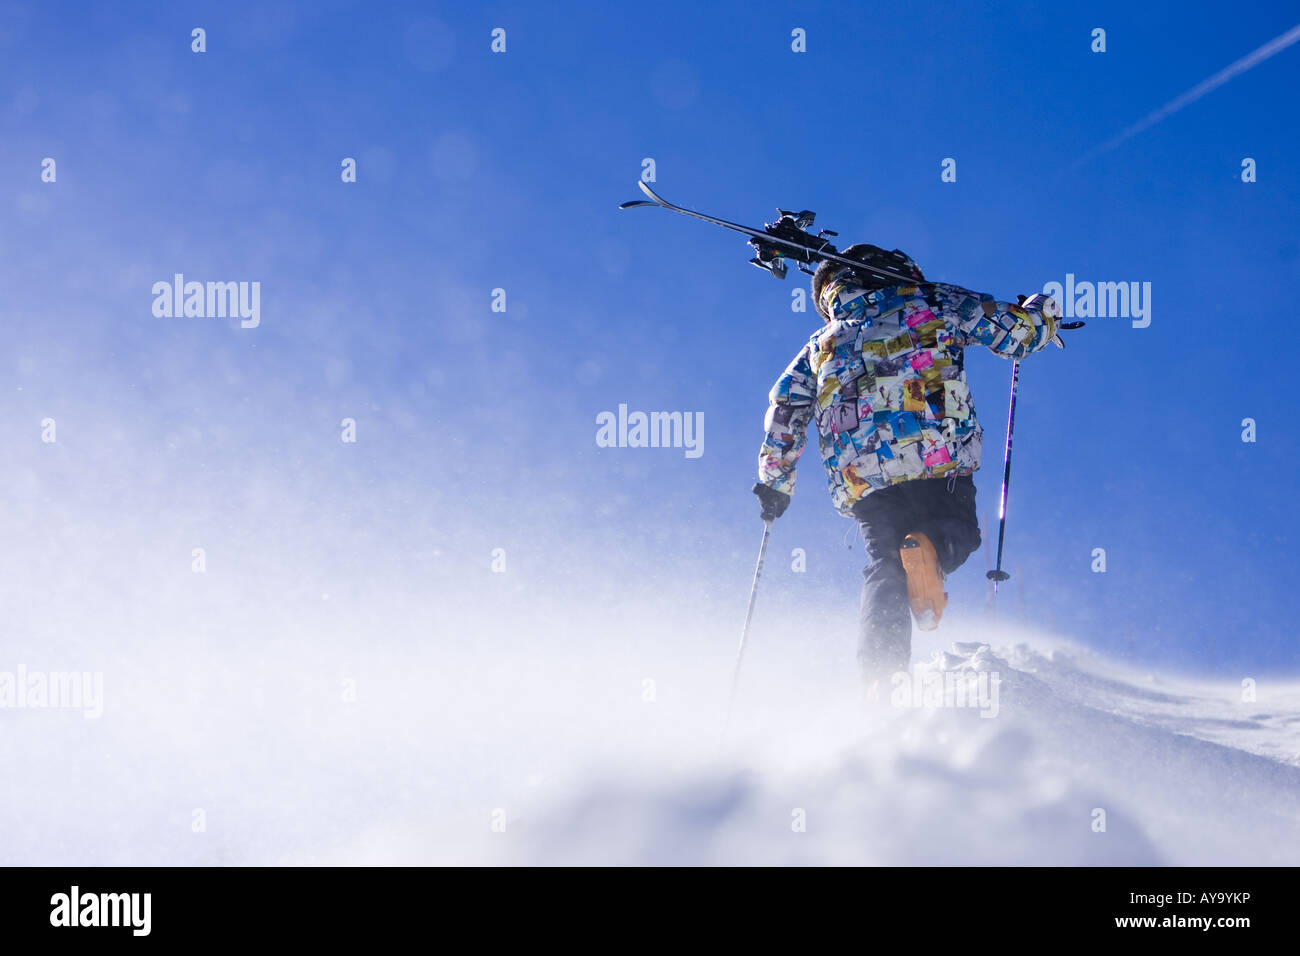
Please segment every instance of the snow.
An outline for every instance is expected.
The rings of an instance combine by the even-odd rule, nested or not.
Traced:
[[[183,576],[160,590],[126,579],[99,587],[90,568],[75,602],[16,609],[2,670],[88,668],[103,672],[103,715],[91,719],[74,710],[0,709],[2,864],[979,864],[1294,865],[1300,862],[1300,682],[1257,674],[1206,681],[1109,662],[1058,636],[965,620],[956,608],[933,635],[917,634],[915,688],[940,686],[962,675],[985,684],[967,707],[869,705],[854,674],[851,606],[815,609],[759,604],[735,714],[723,729],[740,601],[711,597],[708,582],[647,598],[600,588],[531,590],[509,576],[421,586],[399,572],[326,593],[301,584],[294,568],[257,567],[243,580]]]
[[[1295,865],[1300,849],[1300,684],[1265,688],[1257,702],[1242,703],[1240,689],[1135,674],[1057,641],[1025,636],[996,652],[972,642],[915,667],[923,676],[991,669],[1001,677],[998,715],[982,718],[977,709],[822,707],[816,695],[753,707],[729,743],[683,767],[624,767],[622,773],[600,772],[527,823],[519,841],[501,841],[491,859],[519,863],[932,865],[936,864],[1165,865],[1215,864]],[[1104,812],[1105,830],[1094,828],[1099,810]]]

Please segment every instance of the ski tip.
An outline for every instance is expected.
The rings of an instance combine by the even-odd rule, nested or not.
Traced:
[[[644,180],[638,180],[637,183],[642,192],[652,200],[654,205],[668,205],[665,201],[654,192]]]
[[[618,207],[620,210],[638,207],[655,206],[659,204],[643,200],[623,202]]]

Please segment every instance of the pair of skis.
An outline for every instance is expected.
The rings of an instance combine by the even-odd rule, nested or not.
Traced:
[[[701,213],[669,202],[657,194],[642,180],[637,184],[648,199],[625,202],[618,209],[654,207],[670,210],[747,235],[758,253],[750,262],[783,279],[787,273],[782,258],[795,259],[802,272],[811,273],[813,264],[823,260],[839,262],[875,279],[905,285],[915,285],[917,280],[909,275],[841,256],[828,238],[839,234],[823,229],[816,236],[806,231],[813,224],[816,214],[808,210],[797,212],[778,209],[779,219],[760,230]]]

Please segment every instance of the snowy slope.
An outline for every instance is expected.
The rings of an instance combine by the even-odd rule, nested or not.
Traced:
[[[851,614],[826,614],[837,625],[815,635],[761,607],[733,722],[721,733],[735,634],[735,601],[710,601],[705,585],[648,603],[613,593],[539,594],[503,581],[495,595],[450,588],[431,597],[400,578],[326,596],[259,568],[259,578],[222,584],[245,601],[187,591],[98,593],[94,619],[78,607],[15,618],[7,654],[30,668],[90,667],[104,670],[103,717],[37,710],[0,710],[0,760],[10,771],[0,792],[0,863],[110,864],[347,863],[1300,864],[1300,683],[1256,676],[1257,701],[1243,702],[1239,678],[1213,685],[1120,667],[1043,634],[983,630],[954,614],[937,637],[963,646],[917,642],[917,675],[998,675],[996,716],[987,708],[870,708],[863,703],[853,668]]]
[[[662,726],[663,734],[677,739],[670,753],[630,749],[555,785],[512,795],[503,832],[448,835],[418,824],[379,827],[339,853],[336,860],[577,864],[868,864],[1293,865],[1300,861],[1300,685],[1262,682],[1256,702],[1243,702],[1240,689],[1128,672],[1058,641],[1024,635],[996,651],[939,652],[916,668],[918,675],[995,671],[1001,678],[997,716],[982,717],[975,708],[866,708],[850,695],[838,701],[814,688],[792,688],[788,673],[766,675],[723,740],[711,726]],[[1104,810],[1104,830],[1093,828]]]

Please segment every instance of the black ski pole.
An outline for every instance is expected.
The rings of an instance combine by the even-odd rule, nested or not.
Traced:
[[[1006,522],[1006,510],[1011,463],[1014,422],[1018,392],[1019,370],[1020,364],[1017,359],[1013,364],[1011,393],[1007,429],[1004,462],[1004,473],[1001,491],[999,512],[1000,522],[995,569],[987,571],[987,578],[993,582],[994,595],[996,596],[999,583],[1008,580],[1011,576],[1002,569],[1003,550]]]
[[[769,541],[772,524],[772,520],[764,520],[764,529],[743,628],[734,669],[727,711],[727,721],[729,722],[735,699],[747,637],[750,627],[755,606],[758,586],[764,564],[765,556]]]

